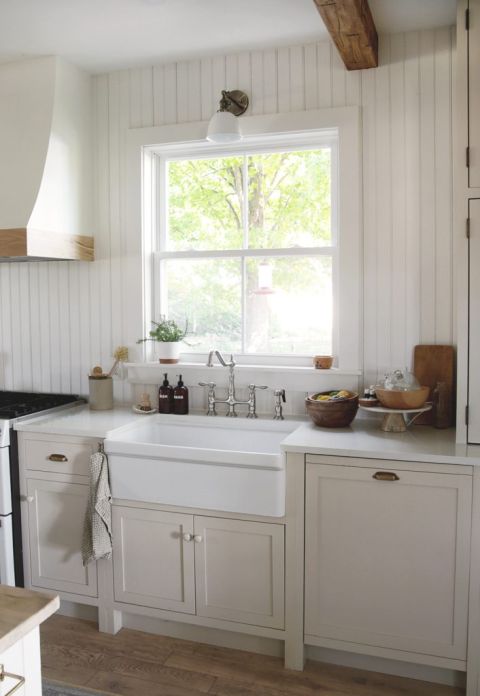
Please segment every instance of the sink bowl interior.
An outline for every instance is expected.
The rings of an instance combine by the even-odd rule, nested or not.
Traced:
[[[269,454],[276,454],[280,452],[280,444],[293,427],[283,427],[281,423],[277,429],[268,424],[254,422],[251,426],[243,423],[229,423],[229,419],[217,419],[212,424],[212,419],[205,419],[201,422],[191,420],[180,422],[166,422],[160,419],[141,424],[118,435],[115,439],[127,443],[136,443],[146,445],[157,445],[171,447],[189,447],[200,449]]]

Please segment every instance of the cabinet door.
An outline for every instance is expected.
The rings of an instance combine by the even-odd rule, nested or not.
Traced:
[[[480,188],[480,0],[469,0],[469,30],[467,34],[468,48],[468,90],[469,94],[468,107],[469,112],[468,117],[469,145],[470,149],[469,176],[469,188]]]
[[[284,626],[284,525],[195,516],[195,559],[196,581],[197,615],[234,621],[254,625],[280,628]]]
[[[195,614],[193,526],[193,516],[138,508],[113,506],[113,540],[114,592],[116,601],[143,606]],[[184,535],[190,535],[190,541],[184,540]]]
[[[469,200],[470,231],[469,250],[469,262],[470,266],[469,281],[469,366],[468,374],[469,378],[469,407],[468,430],[468,442],[480,444],[480,362],[478,358],[480,354],[480,274],[478,270],[480,266],[480,199]]]
[[[471,495],[471,477],[466,475],[437,474],[395,470],[398,480],[377,480],[375,468],[369,468],[308,464],[307,468],[306,491],[306,559],[305,634],[311,636],[459,659],[466,659],[467,612]]]
[[[88,504],[89,486],[85,484],[45,480],[40,479],[27,479],[27,495],[29,500],[28,513],[28,527],[32,586],[50,589],[88,596],[97,596],[97,578],[96,563],[91,563],[85,568],[82,561],[81,550],[85,512]]]
[[[25,683],[15,691],[16,696],[42,696],[39,629],[37,627],[4,652],[0,654],[0,665],[4,665],[4,671],[11,674],[17,675],[25,679]],[[7,696],[18,683],[17,679],[7,677],[4,681],[0,681],[0,696]]]

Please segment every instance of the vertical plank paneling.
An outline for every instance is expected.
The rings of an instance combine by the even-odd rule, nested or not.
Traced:
[[[254,51],[251,56],[251,91],[251,102],[249,111],[252,115],[256,115],[264,113],[264,95],[263,72],[263,52],[259,51]]]
[[[152,97],[153,103],[153,126],[159,126],[164,125],[165,121],[165,102],[164,93],[165,89],[164,78],[164,66],[154,66],[152,80],[153,80],[152,89],[153,93]]]
[[[222,89],[240,88],[249,93],[251,104],[248,115],[352,105],[362,105],[364,216],[364,343],[365,381],[372,382],[387,369],[409,363],[413,345],[420,341],[451,342],[453,334],[452,201],[452,86],[453,34],[448,28],[381,38],[380,69],[347,74],[330,42],[249,52],[122,71],[94,78],[96,260],[93,264],[67,263],[0,264],[0,388],[87,392],[87,371],[96,361],[108,366],[114,347],[125,342],[132,324],[136,326],[141,308],[133,305],[125,279],[131,277],[133,252],[139,240],[131,240],[125,221],[125,192],[127,184],[125,133],[127,129],[209,119],[217,107]],[[118,399],[128,398],[129,389],[117,383],[115,394]]]
[[[278,82],[278,93],[277,97],[278,101],[278,111],[282,113],[290,111],[290,96],[291,92],[290,81],[290,53],[288,48],[283,48],[283,47],[277,50],[277,72],[279,77]]]
[[[201,60],[201,108],[201,116],[202,120],[209,120],[215,111],[214,104],[214,100],[212,92],[212,58],[206,58]]]
[[[327,108],[332,106],[332,74],[331,65],[332,47],[331,43],[324,42],[317,45],[317,71],[318,93],[318,108]]]
[[[304,48],[305,70],[305,108],[309,110],[318,108],[318,91],[317,68],[317,44],[309,44]]]
[[[376,87],[375,72],[371,70],[365,73],[362,83],[363,121],[363,178],[364,198],[363,202],[364,220],[364,358],[365,384],[375,384],[377,380],[377,361],[378,325],[376,311],[376,305],[378,297],[377,269],[378,265],[377,258],[376,232],[377,228],[376,192],[376,113],[375,109],[376,99]]]
[[[264,113],[271,114],[277,112],[277,57],[275,49],[264,52],[263,63],[263,109]]]
[[[445,28],[435,31],[435,163],[435,191],[436,223],[435,227],[436,249],[435,299],[436,303],[435,326],[435,340],[440,343],[450,343],[453,338],[452,318],[453,314],[452,302],[453,298],[452,269],[453,254],[452,243],[452,222],[451,218],[453,185],[452,176],[452,139],[451,102],[450,97],[452,89],[451,80],[451,42],[450,29]]]
[[[377,293],[376,310],[378,323],[377,340],[377,368],[381,374],[391,368],[391,333],[392,319],[391,312],[393,287],[392,282],[392,232],[391,199],[392,195],[391,182],[390,86],[389,75],[390,37],[383,37],[379,47],[379,61],[381,66],[375,72],[376,87],[375,98],[376,122],[376,173],[377,179],[376,216],[377,226],[376,230],[377,252]]]
[[[406,243],[406,255],[408,266],[408,276],[405,299],[406,307],[405,343],[407,347],[407,351],[420,342],[420,314],[418,310],[420,294],[420,200],[421,196],[420,177],[420,103],[419,82],[420,78],[419,47],[419,32],[411,32],[406,34],[405,41],[405,131],[406,149],[405,153],[406,221],[405,237]]]
[[[436,266],[436,242],[435,231],[436,223],[435,170],[436,166],[435,155],[435,74],[434,33],[430,31],[422,31],[420,35],[420,176],[421,198],[420,221],[420,267],[420,340],[424,343],[435,342],[435,312]]]
[[[305,109],[305,73],[304,50],[303,46],[295,46],[290,49],[290,111],[299,111]]]
[[[392,261],[391,266],[392,272],[391,281],[392,287],[390,313],[393,318],[391,326],[391,365],[406,366],[410,364],[410,356],[405,343],[406,315],[411,309],[406,307],[406,289],[408,270],[406,252],[406,229],[405,216],[406,196],[405,192],[406,178],[405,151],[404,66],[404,47],[405,37],[402,33],[391,36],[390,49],[390,124],[391,146],[390,159],[392,203]]]

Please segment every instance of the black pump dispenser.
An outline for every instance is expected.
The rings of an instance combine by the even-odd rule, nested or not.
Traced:
[[[173,413],[180,415],[184,415],[188,414],[189,409],[189,405],[188,388],[184,384],[182,379],[182,375],[179,375],[179,379],[177,385],[173,391]]]
[[[168,380],[168,374],[164,372],[164,380],[162,386],[160,386],[159,391],[158,409],[159,413],[172,413],[173,409],[173,389]]]

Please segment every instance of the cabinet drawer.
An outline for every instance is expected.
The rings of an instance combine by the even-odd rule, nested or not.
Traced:
[[[90,457],[95,450],[94,443],[84,443],[64,442],[41,440],[27,440],[25,443],[25,468],[29,470],[45,471],[66,474],[89,475],[89,463]]]

